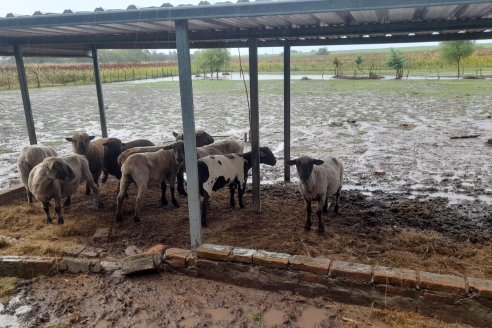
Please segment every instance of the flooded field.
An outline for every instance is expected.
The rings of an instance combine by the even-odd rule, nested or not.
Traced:
[[[260,81],[260,145],[271,147],[278,159],[276,167],[262,166],[262,214],[252,212],[250,191],[245,196],[246,209],[229,209],[227,191],[219,192],[212,200],[209,216],[209,227],[203,229],[204,241],[290,253],[417,269],[492,279],[492,149],[486,141],[492,137],[492,81],[376,81],[298,80],[292,82],[292,157],[308,154],[320,158],[336,156],[344,163],[346,173],[342,192],[341,215],[335,216],[332,211],[325,216],[326,236],[305,232],[303,202],[295,183],[283,184],[283,100],[282,81]],[[189,230],[186,197],[178,197],[181,208],[159,208],[159,190],[152,189],[144,201],[141,224],[131,221],[135,192],[131,187],[129,200],[124,203],[124,223],[114,224],[116,180],[112,178],[100,188],[106,207],[98,211],[93,198],[83,195],[82,187],[65,213],[65,225],[44,225],[44,214],[38,202],[31,207],[22,199],[0,209],[0,236],[3,240],[0,254],[61,255],[64,248],[87,243],[97,228],[112,226],[112,235],[110,241],[91,245],[103,249],[107,258],[120,258],[128,246],[147,247],[159,242],[179,247],[189,247]],[[158,143],[172,140],[172,130],[181,130],[181,112],[177,82],[107,84],[103,85],[110,136],[126,140],[146,138]],[[31,89],[32,105],[39,143],[55,146],[61,155],[72,151],[64,138],[73,132],[82,130],[100,136],[95,86]],[[205,129],[213,135],[241,140],[248,131],[248,109],[242,81],[194,81],[194,94],[196,127]],[[0,187],[5,188],[18,181],[16,163],[18,152],[28,141],[19,90],[0,92]],[[219,304],[209,311],[206,305],[199,309],[191,307],[191,314],[176,321],[158,321],[167,326],[184,326],[197,320],[224,315]],[[33,298],[52,299],[52,319],[62,315],[61,301],[54,301],[49,284],[63,285],[55,279],[33,287]],[[84,307],[84,316],[101,320],[101,326],[119,326],[117,321],[106,322],[107,318],[90,307]],[[289,319],[272,306],[262,310],[264,320]],[[292,326],[302,320],[304,311],[320,311],[310,303],[299,309],[291,320]],[[329,310],[327,326],[351,326]],[[88,286],[113,283],[86,278],[81,283]],[[234,319],[251,321],[251,313],[235,312]],[[71,285],[64,284],[68,302],[75,302]],[[148,323],[153,319],[144,315],[140,321]],[[135,324],[127,319],[122,326]],[[452,138],[477,135],[473,138]],[[297,181],[295,170],[292,181]],[[120,294],[125,289],[115,288]]]

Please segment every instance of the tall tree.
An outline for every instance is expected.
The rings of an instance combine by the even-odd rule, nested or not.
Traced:
[[[403,75],[403,71],[405,64],[405,59],[401,51],[391,48],[390,51],[391,51],[390,56],[388,59],[387,64],[389,67],[395,69],[396,73],[396,79],[401,79]]]
[[[229,63],[230,59],[230,54],[228,49],[205,49],[207,50],[202,50],[195,53],[194,58],[195,63],[196,62],[197,66],[203,69],[207,69],[213,75],[214,71],[215,72],[218,80],[218,73],[220,69],[225,67]]]
[[[461,68],[461,64],[464,59],[472,55],[475,49],[475,41],[466,40],[464,41],[455,41],[441,42],[440,45],[441,55],[443,59],[447,61],[456,63],[458,72],[458,78],[460,78]]]

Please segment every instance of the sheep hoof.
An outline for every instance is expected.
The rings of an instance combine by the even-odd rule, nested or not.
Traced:
[[[140,218],[138,216],[134,216],[134,222],[140,222]]]
[[[176,201],[174,201],[172,202],[174,207],[177,208],[181,207],[180,206],[178,202]]]
[[[52,223],[52,219],[51,218],[47,218],[45,223],[47,224],[51,224]]]
[[[230,205],[231,208],[234,208],[235,207],[235,203],[233,202],[231,202]]]
[[[64,220],[61,218],[57,220],[57,224],[64,224]]]
[[[188,196],[186,191],[182,190],[178,190],[178,193],[183,196],[187,197]]]
[[[121,214],[117,214],[115,220],[116,218],[116,222],[122,222],[122,215]]]
[[[245,208],[245,207],[244,203],[241,203],[240,206],[240,208]]]
[[[334,211],[335,214],[339,214],[340,212],[339,206],[337,206],[339,205],[335,206]]]
[[[324,227],[322,228],[318,228],[317,231],[318,235],[324,235],[325,234],[325,230]]]
[[[202,221],[201,223],[202,227],[207,227],[208,226],[207,222]]]
[[[311,225],[307,224],[304,226],[304,228],[306,231],[310,231],[311,229]]]

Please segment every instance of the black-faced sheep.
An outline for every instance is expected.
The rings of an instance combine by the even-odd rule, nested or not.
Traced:
[[[196,134],[196,147],[200,147],[214,143],[214,138],[204,130],[197,130],[195,136]],[[176,139],[176,141],[180,140],[184,140],[183,137],[183,133],[178,133],[173,131],[173,135]]]
[[[47,157],[39,164],[34,167],[29,175],[28,184],[29,189],[38,200],[42,203],[43,209],[46,215],[46,223],[51,223],[52,219],[49,212],[49,202],[53,197],[55,200],[55,210],[59,224],[63,224],[64,221],[61,212],[61,199],[66,198],[64,205],[67,206],[70,204],[71,195],[75,192],[80,184],[82,179],[85,179],[87,183],[96,195],[99,208],[102,208],[103,204],[99,194],[98,189],[93,180],[87,159],[83,156],[75,154],[74,155],[59,157]]]
[[[72,143],[73,153],[82,155],[86,156],[89,163],[89,169],[92,175],[95,184],[98,185],[98,181],[104,166],[104,148],[103,144],[107,141],[107,138],[102,138],[92,141],[96,136],[90,136],[84,132],[77,132],[72,135],[73,136],[65,139]],[[90,194],[90,187],[87,183],[86,188],[86,194]]]
[[[199,190],[203,200],[201,206],[201,220],[202,226],[207,226],[207,210],[212,193],[226,186],[230,188],[230,206],[235,207],[234,193],[237,186],[238,191],[238,200],[240,208],[244,208],[243,197],[243,187],[247,179],[248,173],[252,166],[252,152],[242,154],[212,155],[201,158],[198,162]],[[260,147],[260,163],[274,166],[276,163],[276,159],[271,150],[267,147]]]
[[[305,230],[310,230],[311,226],[311,216],[312,212],[311,201],[317,201],[318,233],[323,235],[325,228],[322,219],[322,213],[327,212],[330,205],[330,198],[335,194],[335,200],[334,213],[339,214],[339,202],[344,170],[341,162],[335,158],[331,158],[325,161],[312,158],[308,156],[302,156],[297,159],[290,160],[286,162],[289,165],[295,165],[300,179],[299,188],[304,198],[307,213],[307,217],[305,225]]]
[[[125,143],[123,143],[120,139],[116,138],[108,138],[106,142],[103,144],[104,148],[104,163],[103,176],[101,181],[104,183],[106,182],[109,174],[115,176],[118,180],[121,179],[121,170],[120,166],[117,161],[118,157],[123,151],[136,147],[151,146],[155,146],[152,142],[146,139],[139,139]]]
[[[234,153],[243,153],[244,146],[237,141],[231,140],[225,140],[223,141],[199,147],[197,147],[197,159],[212,155],[222,155]],[[186,196],[187,194],[184,188],[184,178],[183,174],[186,167],[182,167],[182,169],[178,172],[177,181],[178,186],[177,187],[178,193]]]
[[[123,198],[131,182],[135,183],[138,189],[135,204],[135,209],[134,222],[140,221],[140,209],[142,198],[148,187],[152,184],[160,184],[162,191],[161,202],[163,206],[167,205],[167,200],[165,195],[166,189],[166,180],[169,180],[172,202],[175,207],[180,207],[175,197],[175,190],[174,186],[177,173],[184,160],[184,144],[181,140],[173,144],[163,147],[163,149],[153,152],[137,153],[130,156],[125,160],[121,168],[122,174],[119,193],[117,197],[117,206],[116,221],[122,221],[122,215]]]
[[[18,165],[21,181],[25,188],[29,205],[33,203],[32,194],[29,190],[28,185],[28,181],[29,175],[31,171],[35,166],[43,161],[47,157],[53,156],[57,156],[56,152],[52,147],[46,146],[35,145],[31,145],[23,148],[19,154]]]

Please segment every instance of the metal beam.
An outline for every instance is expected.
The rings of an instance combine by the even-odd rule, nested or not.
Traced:
[[[36,27],[40,26],[44,27],[65,25],[102,24],[137,22],[148,22],[182,20],[264,16],[275,15],[288,15],[305,13],[316,13],[361,10],[371,10],[437,6],[462,5],[487,3],[491,0],[408,0],[404,1],[398,0],[299,0],[297,1],[271,1],[251,3],[221,4],[205,6],[145,8],[133,10],[111,11],[101,11],[90,13],[79,13],[13,17],[0,20],[0,28]]]
[[[333,26],[326,26],[286,28],[230,30],[193,32],[190,36],[191,43],[202,41],[210,42],[223,41],[249,40],[249,38],[267,39],[272,38],[297,38],[341,36],[358,36],[376,34],[419,33],[446,32],[468,30],[484,30],[492,28],[492,18],[451,20],[439,21],[413,22]],[[93,44],[98,46],[125,43],[139,47],[139,44],[148,43],[173,43],[175,39],[175,34],[171,32],[167,33],[157,33],[135,33],[120,35],[90,35],[57,37],[49,36],[43,37],[15,38],[6,40],[0,44],[9,45],[9,42],[15,43],[24,42],[31,46],[45,44],[61,44],[65,46],[73,44]]]
[[[191,62],[190,57],[189,40],[188,21],[184,20],[176,21],[176,40],[178,59],[181,102],[183,129],[185,148],[185,162],[187,177],[187,182],[188,204],[190,225],[191,247],[193,251],[202,243],[201,228],[200,203],[198,181],[197,155],[196,150],[194,108],[193,100]]]
[[[101,128],[103,138],[108,138],[106,119],[104,103],[103,96],[102,87],[100,77],[99,63],[98,61],[97,48],[93,45],[92,50],[93,65],[94,73],[94,78],[95,82],[98,101],[99,112]]]
[[[37,144],[37,140],[36,136],[35,129],[30,100],[28,89],[28,85],[27,80],[22,54],[22,50],[18,45],[14,45],[13,49],[17,68],[19,82],[23,103],[26,122],[30,143],[32,145]]]
[[[291,90],[290,89],[291,78],[290,73],[290,45],[285,45],[284,48],[284,182],[290,182],[290,166],[286,163],[290,158],[290,136],[291,119],[290,110],[291,110],[290,95]]]
[[[250,135],[252,154],[252,174],[253,196],[253,210],[257,212],[261,212],[260,185],[260,164],[259,141],[259,109],[258,86],[258,56],[257,41],[254,37],[249,40],[249,66],[250,88],[250,104],[251,108],[250,119]]]

